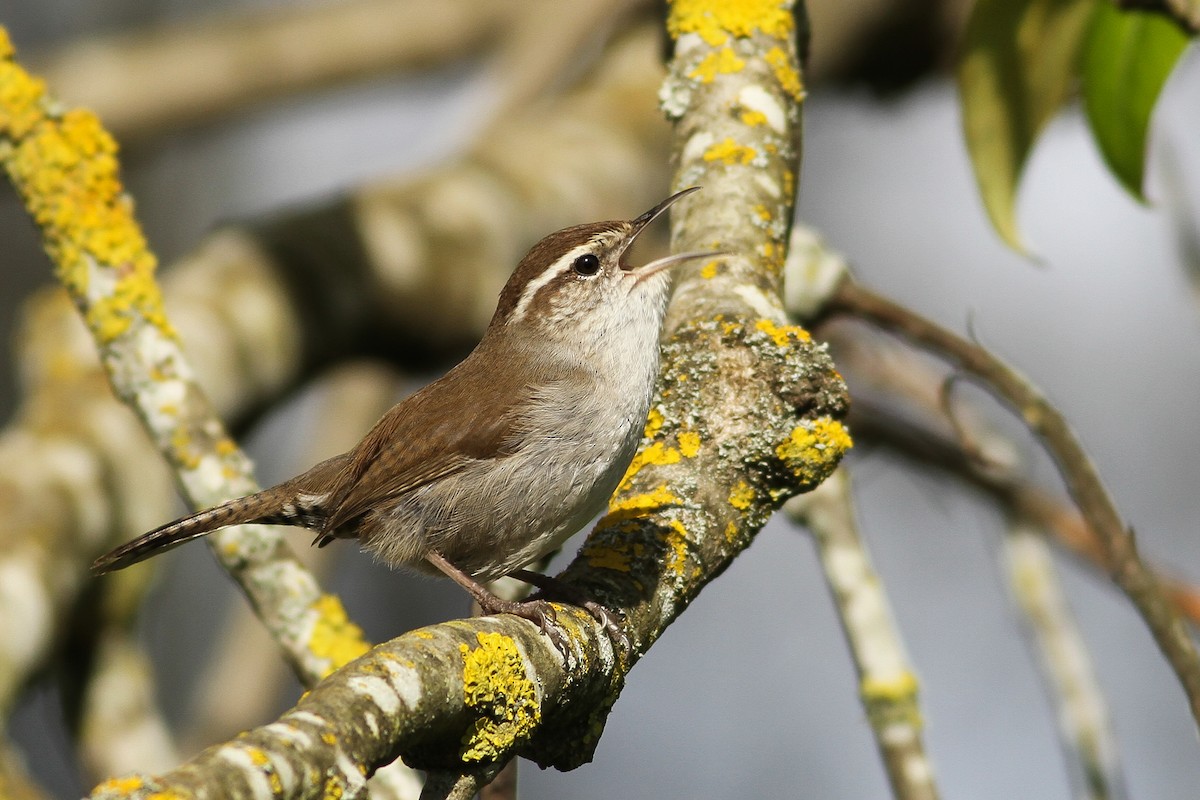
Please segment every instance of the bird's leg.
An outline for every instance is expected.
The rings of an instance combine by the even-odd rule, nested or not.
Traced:
[[[526,582],[538,588],[542,596],[552,596],[585,609],[601,624],[614,644],[628,650],[631,644],[622,626],[624,620],[621,615],[592,600],[585,595],[578,588],[551,576],[525,569],[519,569],[507,574],[511,577]]]
[[[509,601],[498,597],[439,553],[433,551],[426,555],[426,560],[467,591],[479,605],[484,614],[493,614],[506,613],[515,615],[535,623],[544,635],[548,636],[558,651],[566,658],[568,654],[568,643],[564,632],[557,626],[555,614],[551,605],[544,600]]]

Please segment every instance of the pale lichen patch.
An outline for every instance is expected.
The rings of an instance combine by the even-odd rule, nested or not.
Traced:
[[[401,700],[390,682],[380,677],[365,675],[354,675],[347,680],[347,686],[357,694],[365,697],[373,703],[386,715],[393,715],[401,711]]]
[[[746,114],[754,114],[753,122],[742,119],[747,124],[759,124],[759,118],[777,133],[784,134],[787,129],[787,120],[785,110],[774,97],[760,85],[753,84],[743,87],[738,93],[737,102],[744,110],[743,118]]]
[[[280,793],[281,787],[278,777],[270,767],[270,759],[261,749],[247,746],[237,742],[219,747],[215,757],[230,765],[240,775],[243,786],[249,790],[247,796],[256,800],[268,800]]]

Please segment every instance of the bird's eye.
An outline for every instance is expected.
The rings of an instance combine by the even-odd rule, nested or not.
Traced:
[[[577,257],[572,264],[572,268],[574,272],[580,275],[589,276],[594,275],[599,271],[600,265],[599,259],[595,254],[587,253]]]

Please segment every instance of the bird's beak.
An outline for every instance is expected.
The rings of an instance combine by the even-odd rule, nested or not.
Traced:
[[[640,267],[630,270],[639,282],[657,273],[683,262],[704,258],[720,258],[730,254],[720,251],[692,251],[681,253],[673,254],[653,261]]]
[[[676,202],[686,196],[700,190],[700,186],[693,186],[675,193],[635,219],[631,220],[632,231],[630,237],[630,243],[655,219]]]
[[[682,262],[702,258],[720,257],[728,254],[718,251],[693,251],[674,254],[658,259],[640,267],[622,266],[627,271],[634,275],[639,282],[661,271]],[[631,221],[631,232],[626,245],[626,250],[648,225],[680,199],[700,190],[700,186],[693,186],[673,194],[646,212]]]

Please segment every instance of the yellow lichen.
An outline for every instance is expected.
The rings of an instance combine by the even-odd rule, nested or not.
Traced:
[[[643,435],[647,439],[653,439],[664,423],[665,419],[661,410],[657,407],[652,407],[649,412]]]
[[[335,595],[323,594],[309,607],[316,615],[307,643],[309,651],[316,657],[327,662],[322,674],[322,678],[366,653],[371,648],[361,629],[349,619],[340,600]]]
[[[0,70],[0,134],[6,138],[21,139],[45,116],[41,104],[44,97],[45,87],[41,80],[27,74],[11,61],[11,48],[0,55]]]
[[[281,796],[283,792],[283,787],[281,779],[275,770],[267,753],[259,747],[250,747],[247,751],[249,757],[252,763],[258,767],[268,776],[268,780],[271,791],[276,796]]]
[[[919,682],[916,676],[910,671],[905,671],[890,680],[874,679],[863,679],[860,684],[860,694],[865,701],[872,702],[896,702],[908,700],[916,697],[919,689]]]
[[[794,325],[778,325],[770,319],[763,318],[756,321],[755,325],[756,329],[770,336],[779,347],[787,347],[794,343],[803,343],[811,341],[811,334],[802,327]]]
[[[668,33],[675,39],[685,33],[696,33],[710,45],[719,46],[727,42],[730,36],[744,38],[760,32],[779,39],[785,39],[790,36],[795,23],[786,4],[779,0],[672,0],[667,22]]]
[[[658,465],[668,465],[678,463],[682,457],[679,450],[668,446],[662,442],[655,442],[636,453],[618,487],[618,491],[623,491],[629,487],[637,473],[645,466],[649,464]]]
[[[199,466],[201,459],[200,455],[196,452],[195,444],[188,430],[183,426],[173,429],[170,440],[171,452],[176,462],[185,469],[194,470]]]
[[[727,542],[731,544],[734,543],[737,537],[738,530],[737,526],[733,521],[729,521],[726,526],[724,532],[724,536]]]
[[[636,494],[628,497],[614,496],[609,505],[608,512],[599,524],[610,526],[644,514],[649,511],[677,505],[681,502],[664,484],[649,492]]]
[[[718,273],[719,260],[713,260],[706,263],[701,269],[700,274],[702,278],[709,280],[715,277]]]
[[[694,431],[683,431],[678,434],[678,441],[680,454],[686,458],[694,458],[699,452],[701,444],[701,438],[699,434]]]
[[[781,87],[798,102],[803,100],[806,94],[800,74],[792,58],[783,48],[776,46],[768,50],[764,57],[767,62],[772,68],[774,74]]]
[[[8,143],[2,165],[41,232],[46,250],[54,262],[59,278],[83,309],[88,326],[101,343],[108,343],[128,332],[135,320],[144,320],[173,336],[163,312],[160,290],[153,278],[156,263],[132,214],[132,205],[119,182],[115,143],[92,113],[78,108],[58,115],[42,84],[13,62],[11,47],[6,38],[0,48],[0,138]],[[93,296],[96,286],[103,287]]]
[[[679,577],[684,577],[688,556],[688,531],[682,522],[676,519],[668,521],[668,528],[663,531],[663,541],[666,546],[666,561],[665,566],[667,571]],[[693,568],[692,573],[693,577],[699,574],[699,566]]]
[[[631,555],[627,547],[603,546],[586,546],[581,553],[590,567],[606,569],[628,573],[631,568]]]
[[[328,775],[323,788],[323,796],[324,800],[339,800],[343,797],[346,787],[344,782],[336,772]]]
[[[703,155],[704,161],[719,161],[728,165],[741,164],[749,164],[757,154],[753,147],[737,144],[732,138],[728,138],[709,147]]]
[[[776,454],[803,485],[810,486],[816,485],[834,469],[844,453],[852,446],[852,441],[844,426],[839,422],[829,417],[821,417],[795,427],[787,439],[776,448]]]
[[[540,720],[540,708],[537,688],[527,675],[524,662],[513,640],[499,633],[478,632],[476,636],[480,646],[473,649],[464,644],[459,647],[463,657],[463,679],[464,705],[478,715],[462,739],[461,759],[470,762],[490,761],[498,758],[518,743],[528,738]]]
[[[756,493],[752,486],[744,480],[740,480],[730,492],[729,499],[730,505],[739,510],[744,510],[750,507],[755,498]]]
[[[754,127],[767,124],[768,120],[767,116],[762,112],[751,110],[743,110],[740,115],[741,122],[747,126]]]
[[[96,794],[111,792],[122,794],[128,794],[143,788],[144,784],[142,779],[135,776],[130,777],[114,778],[105,781],[97,786],[95,790]],[[0,35],[3,35],[4,30],[0,27]],[[0,44],[7,41],[5,38]]]
[[[718,50],[708,53],[694,70],[688,76],[698,78],[704,83],[711,83],[717,74],[726,74],[738,72],[745,66],[745,62],[736,55],[730,47],[723,47]]]

